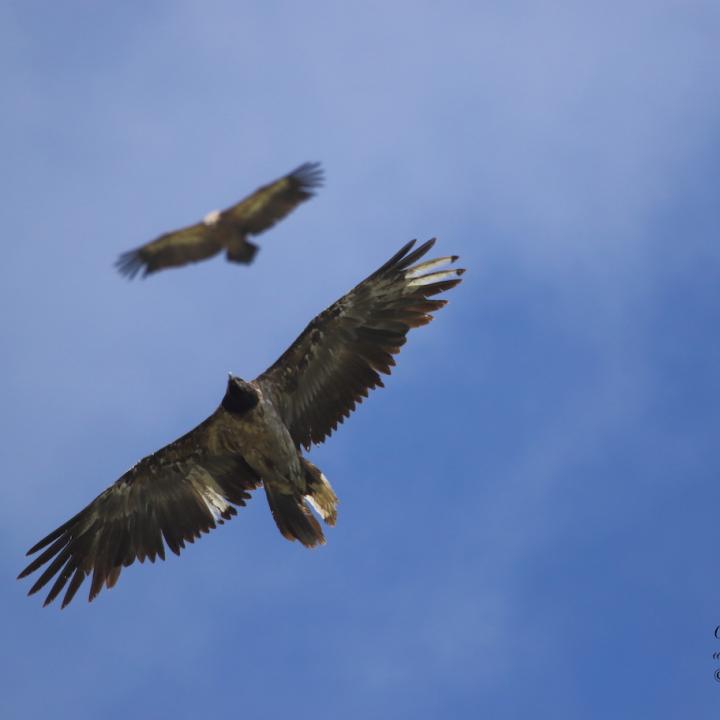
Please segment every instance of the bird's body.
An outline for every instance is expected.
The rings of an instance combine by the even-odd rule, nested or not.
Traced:
[[[142,271],[143,276],[171,267],[177,267],[209,258],[225,250],[226,257],[230,262],[250,264],[259,248],[247,238],[261,233],[270,228],[290,213],[298,205],[313,196],[313,190],[322,184],[322,172],[319,163],[305,163],[287,175],[259,188],[249,196],[223,211],[213,210],[206,215],[201,222],[163,234],[154,240],[121,255],[116,264],[121,273],[131,278]]]
[[[273,516],[282,534],[290,540],[297,539],[310,548],[325,541],[321,528],[306,506],[305,499],[318,506],[306,463],[275,405],[259,383],[255,381],[249,383],[230,377],[225,397],[219,409],[221,426],[223,430],[223,442],[235,444],[247,463],[262,481]],[[239,404],[234,398],[241,392],[245,398],[253,392],[257,401],[248,409],[249,402],[242,400]],[[326,522],[332,515],[334,523],[335,499],[325,511],[319,511]],[[326,481],[320,485],[331,489]]]
[[[236,514],[235,506],[244,506],[252,491],[263,485],[274,520],[283,536],[311,547],[325,542],[323,532],[310,507],[330,526],[335,523],[337,499],[324,474],[301,454],[301,449],[324,441],[367,395],[370,389],[383,385],[379,373],[388,374],[410,328],[426,324],[446,301],[429,298],[458,285],[463,269],[436,269],[457,259],[456,255],[411,265],[428,251],[434,239],[413,250],[410,242],[378,270],[312,320],[288,350],[266,371],[249,383],[231,375],[221,402],[211,415],[190,432],[136,464],[88,506],[34,546],[28,554],[43,551],[20,573],[21,578],[47,565],[30,590],[30,595],[55,579],[44,604],[49,603],[67,586],[62,606],[70,602],[85,578],[92,574],[90,600],[104,587],[113,587],[122,569],[137,560],[164,558],[164,542],[176,555],[188,543]]]

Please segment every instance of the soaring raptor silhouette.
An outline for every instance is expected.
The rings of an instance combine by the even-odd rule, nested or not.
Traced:
[[[163,540],[174,553],[237,513],[234,506],[244,506],[253,490],[263,485],[273,517],[282,536],[311,548],[325,541],[322,530],[308,505],[330,526],[335,523],[337,498],[323,473],[300,453],[325,440],[375,386],[383,386],[380,373],[389,374],[409,329],[426,324],[447,301],[431,298],[459,284],[463,269],[440,269],[458,259],[454,255],[414,264],[434,245],[434,238],[413,250],[414,240],[406,245],[384,265],[314,319],[276,363],[250,383],[230,375],[224,397],[213,414],[184,436],[139,462],[81,511],[31,548],[27,555],[42,551],[19,575],[19,579],[47,565],[28,593],[33,594],[55,579],[44,602],[46,606],[68,585],[61,606],[69,604],[86,577],[92,574],[89,601],[105,586],[114,587],[123,568],[135,562],[165,557]]]
[[[322,184],[323,174],[319,163],[305,163],[280,179],[261,187],[235,205],[223,211],[212,211],[199,223],[164,234],[152,241],[120,256],[115,264],[121,273],[132,278],[142,269],[144,276],[169,267],[181,266],[209,258],[225,249],[227,259],[232,262],[250,264],[259,248],[247,240],[248,236],[260,234],[288,215],[296,206],[313,196],[312,190]]]

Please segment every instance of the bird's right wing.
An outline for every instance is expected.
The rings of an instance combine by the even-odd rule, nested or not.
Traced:
[[[222,212],[223,219],[228,221],[249,235],[256,235],[270,228],[293,211],[298,205],[312,197],[315,189],[321,186],[323,181],[323,173],[320,163],[305,163],[288,174],[258,189],[235,205]]]
[[[296,444],[309,448],[312,443],[321,443],[355,408],[372,388],[383,385],[379,373],[389,374],[409,330],[432,321],[432,312],[444,306],[448,301],[430,298],[458,285],[464,269],[439,269],[458,260],[457,256],[447,256],[415,264],[434,245],[434,238],[413,250],[414,241],[407,244],[380,268],[340,299],[313,319],[293,344],[257,381],[264,391],[270,394]]]
[[[116,262],[116,266],[121,273],[132,279],[140,270],[144,276],[166,268],[179,266],[209,258],[221,251],[223,246],[216,229],[214,225],[201,222],[160,236],[154,240],[121,255]]]
[[[28,593],[33,594],[55,579],[44,604],[48,605],[69,584],[62,603],[63,607],[69,603],[86,577],[92,574],[89,600],[93,599],[105,585],[110,589],[116,582],[122,569],[137,560],[165,558],[164,543],[177,555],[186,542],[192,542],[237,513],[233,505],[244,506],[252,491],[260,484],[259,478],[240,455],[215,455],[204,449],[204,428],[210,420],[161,450],[143,459],[80,512],[40,541],[28,551],[28,555],[43,551],[19,574],[22,578],[47,565]]]

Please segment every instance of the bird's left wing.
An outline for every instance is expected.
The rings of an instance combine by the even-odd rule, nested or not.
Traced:
[[[438,269],[457,260],[457,256],[441,257],[414,265],[434,244],[434,238],[411,252],[414,241],[407,244],[385,264],[339,300],[313,319],[289,349],[256,380],[266,393],[270,394],[296,444],[309,449],[311,444],[323,442],[367,395],[369,390],[383,384],[379,373],[389,374],[409,330],[430,322],[432,312],[444,306],[447,301],[429,298],[458,285],[463,269]]]
[[[166,268],[181,266],[211,257],[220,252],[223,246],[222,242],[213,224],[201,222],[163,235],[133,250],[121,254],[115,264],[120,273],[132,279],[140,270],[145,276]]]
[[[105,584],[109,589],[116,583],[122,569],[136,561],[165,559],[164,542],[177,555],[184,546],[237,514],[234,505],[243,506],[250,497],[249,491],[259,486],[259,479],[240,455],[211,455],[193,446],[201,426],[184,437],[141,461],[103,492],[84,509],[31,548],[27,555],[42,551],[17,577],[22,578],[48,565],[28,593],[33,594],[54,580],[44,604],[50,604],[69,582],[62,604],[63,608],[70,602],[86,577],[92,574],[89,600],[93,599]]]
[[[285,217],[301,203],[314,195],[313,190],[322,185],[323,175],[320,163],[305,163],[283,177],[259,188],[253,193],[235,205],[222,212],[223,222],[229,221],[236,225],[247,235],[255,235],[263,232]]]

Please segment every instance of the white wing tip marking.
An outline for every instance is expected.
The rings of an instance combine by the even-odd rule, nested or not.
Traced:
[[[443,271],[433,273],[412,279],[408,284],[408,287],[428,285],[437,282],[450,278],[459,277],[464,271],[460,269],[455,269],[451,270]]]
[[[458,256],[454,255],[452,256],[447,256],[427,261],[414,266],[408,269],[405,273],[405,278],[410,279],[417,278],[420,274],[454,262],[458,259]]]

